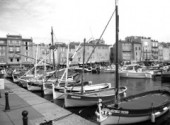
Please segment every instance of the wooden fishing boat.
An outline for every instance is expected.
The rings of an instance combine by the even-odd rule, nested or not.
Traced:
[[[28,83],[27,85],[27,89],[30,91],[44,91],[44,95],[51,94],[52,94],[52,84],[56,83],[57,85],[59,81],[60,83],[61,81],[60,86],[63,87],[65,83],[65,80],[62,80],[57,78],[51,77],[47,79],[43,78],[45,77],[43,76],[39,78],[33,78],[28,80],[27,83]],[[74,73],[76,74],[73,74],[68,77],[68,82],[70,86],[71,84],[77,82],[73,79],[79,75],[79,73]]]
[[[65,80],[58,80],[54,79],[50,79],[44,82],[43,83],[43,87],[44,95],[51,94],[53,94],[53,88],[52,86],[54,85],[54,89],[59,92],[64,93],[65,85]],[[73,79],[68,79],[68,86],[71,87],[76,86],[80,86],[80,84],[76,81]],[[56,95],[57,92],[54,92]]]
[[[114,101],[115,99],[115,88],[111,87],[112,88],[105,88],[97,90],[88,91],[84,91],[82,95],[81,92],[68,93],[67,91],[67,94],[65,96],[65,101],[64,105],[66,108],[73,107],[77,107],[92,106],[97,104],[98,102],[99,97],[101,99],[105,102],[109,101],[110,100]],[[124,97],[126,96],[126,92],[127,88],[125,87],[120,87],[119,93],[120,97]],[[86,87],[87,86],[83,87],[86,88]]]
[[[53,99],[64,99],[65,94],[68,93],[80,93],[81,91],[82,83],[77,83],[79,84],[73,83],[70,87],[69,83],[69,81],[67,86],[55,86],[53,83]],[[111,87],[111,83],[107,83],[95,84],[93,85],[91,81],[87,81],[83,83],[84,91],[90,92],[91,91],[96,91],[104,89],[109,88]]]
[[[155,90],[149,91],[119,99],[119,94],[118,96],[119,91],[119,87],[118,68],[118,17],[118,5],[116,0],[115,6],[116,10],[115,9],[116,17],[116,86],[117,90],[116,92],[115,101],[102,102],[102,99],[99,99],[98,108],[96,112],[95,113],[97,117],[97,121],[102,125],[107,125],[114,124],[118,125],[119,124],[130,124],[143,122],[149,120],[153,122],[155,122],[156,118],[161,116],[167,112],[168,112],[170,103],[170,92],[166,90]]]
[[[143,122],[149,120],[150,120],[153,122],[155,122],[155,118],[159,117],[164,114],[169,110],[170,100],[170,92],[166,90],[152,90],[154,91],[150,91],[135,95],[124,98],[122,98],[119,102],[118,107],[116,107],[115,103],[110,101],[104,104],[101,101],[99,105],[98,111],[96,111],[97,118],[98,122],[100,122],[101,125],[114,124],[129,124]]]

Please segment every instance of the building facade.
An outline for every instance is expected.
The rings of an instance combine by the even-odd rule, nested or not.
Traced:
[[[152,59],[154,60],[158,60],[158,51],[159,53],[158,45],[158,41],[154,40],[152,40]]]
[[[73,56],[71,65],[72,64],[82,64],[83,62],[83,51],[85,47],[85,51],[84,58],[85,58],[84,63],[93,63],[106,62],[110,62],[110,46],[105,44],[106,43],[102,40],[103,41],[99,42],[96,44],[97,39],[96,41],[92,41],[88,43],[87,43],[71,42],[69,45],[69,58]],[[67,57],[68,45],[64,43],[55,43],[55,60],[56,64],[65,65],[66,65]],[[51,59],[53,59],[53,57],[51,54]]]
[[[162,43],[158,43],[159,47],[158,45],[158,61],[163,61],[163,47]]]
[[[132,51],[133,49],[132,54],[132,59],[134,62],[138,62],[142,61],[142,51],[141,50],[142,46],[140,42],[136,41],[135,40],[132,44]]]
[[[5,38],[0,38],[0,65],[6,65],[7,63],[7,39]]]
[[[131,61],[132,59],[132,42],[128,41],[121,41],[122,47],[122,57],[123,61]]]
[[[33,55],[32,46],[29,46],[33,43],[32,39],[26,39],[21,37],[23,36],[19,35],[9,35],[9,34],[5,37],[7,38],[0,38],[0,62],[8,65],[22,65],[23,61],[25,60],[26,56],[28,56],[32,57]],[[27,61],[29,61],[28,59]]]

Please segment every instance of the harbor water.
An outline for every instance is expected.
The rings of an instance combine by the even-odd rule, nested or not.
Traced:
[[[126,86],[127,88],[127,96],[129,95],[133,95],[139,93],[151,90],[160,89],[165,89],[170,90],[170,83],[161,83],[161,79],[160,78],[150,79],[136,79],[124,78],[120,78],[119,83],[120,86]],[[84,76],[84,80],[92,81],[93,84],[104,83],[109,82],[107,83],[111,83],[114,88],[115,84],[115,74],[113,73],[103,73],[97,74],[85,73]],[[76,114],[77,114],[84,118],[94,122],[96,122],[96,118],[94,113],[97,107],[95,106],[91,107],[75,108],[73,108],[67,109]],[[152,122],[148,121],[142,124],[149,125],[167,125],[167,121],[169,124],[168,120],[170,120],[170,114],[168,111],[168,113],[161,117],[157,119],[155,123],[150,123]],[[58,100],[54,102],[52,98],[52,96],[44,96],[44,98],[53,102],[62,107],[63,107],[63,100]],[[41,97],[41,93],[35,93],[37,94]],[[134,125],[138,125],[140,124],[136,124]]]

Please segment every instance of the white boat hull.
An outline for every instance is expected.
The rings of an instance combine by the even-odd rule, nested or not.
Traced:
[[[35,86],[27,84],[27,90],[32,91],[42,91],[42,90],[40,86]]]
[[[121,77],[128,78],[152,78],[152,74],[151,73],[139,72],[135,72],[121,71],[123,72],[119,72],[119,76]]]
[[[115,116],[103,117],[103,121],[99,121],[100,123],[100,125],[115,124],[113,125],[124,124],[131,124],[143,122],[147,121],[152,119],[151,115],[147,115],[143,116],[131,116],[127,117],[119,116]],[[168,107],[167,109],[161,112],[159,112],[155,113],[155,118],[159,117],[166,113],[168,111]]]
[[[102,84],[91,85],[87,85],[83,87],[84,89],[84,91],[97,91],[101,89],[108,88],[112,87],[111,86],[111,83],[100,83]],[[53,99],[64,99],[64,98],[65,93],[64,95],[65,87],[58,87],[60,86],[57,87],[53,85]],[[80,94],[81,90],[81,86],[78,86],[74,87],[67,87],[67,90],[75,92],[79,92]],[[54,90],[57,89],[56,88],[60,90],[58,91]]]
[[[52,92],[54,101],[56,99],[64,99],[64,93],[62,92],[55,91],[55,86],[56,85],[52,84]]]

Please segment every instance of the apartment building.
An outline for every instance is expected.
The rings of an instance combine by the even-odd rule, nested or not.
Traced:
[[[163,61],[163,47],[162,43],[158,43],[158,61]]]
[[[143,56],[143,61],[147,60],[151,60],[152,58],[152,42],[150,37],[140,37],[141,39],[142,50]]]
[[[122,57],[123,61],[131,61],[133,56],[131,55],[133,54],[132,51],[133,53],[132,48],[132,42],[130,41],[121,41],[122,47]]]
[[[29,61],[32,62],[32,60],[26,60],[24,59],[28,57],[26,56],[28,56],[32,57],[33,55],[32,50],[32,46],[31,46],[33,42],[31,38],[30,39],[22,38],[22,36],[20,35],[9,35],[9,34],[5,37],[7,38],[0,38],[0,63],[8,65],[21,65],[25,62],[23,61],[27,62],[26,65]]]
[[[158,60],[158,51],[159,53],[158,49],[159,51],[158,46],[158,41],[154,40],[151,40],[152,44],[152,59],[154,60]]]
[[[142,61],[142,49],[141,51],[142,46],[140,42],[136,41],[135,40],[132,44],[132,59],[134,62],[138,62]]]
[[[6,65],[7,63],[7,39],[5,38],[0,38],[0,65]]]

